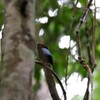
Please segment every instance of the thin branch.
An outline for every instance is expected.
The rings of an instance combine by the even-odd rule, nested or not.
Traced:
[[[93,69],[92,67],[93,71],[95,66],[96,67],[95,57],[95,53],[96,41],[96,9],[95,0],[94,1],[94,7],[95,5],[94,13],[93,26],[93,36],[92,49],[93,57],[92,55],[93,59],[93,67],[92,65]]]
[[[89,100],[89,82],[90,84],[89,75],[88,78],[87,87],[83,100]]]
[[[80,41],[80,34],[79,33],[80,33],[80,29],[83,23],[85,23],[88,14],[90,9],[90,7],[93,0],[90,0],[87,5],[86,9],[85,10],[84,14],[82,15],[82,17],[81,17],[78,25],[78,27],[76,32],[76,35],[77,35],[78,54],[79,54],[79,61],[85,70],[87,71],[88,75],[89,78],[88,78],[89,79],[88,82],[90,82],[91,83],[91,100],[94,100],[94,98],[93,98],[93,76],[92,76],[92,72],[89,66],[86,64],[85,60],[82,59],[82,53],[81,53],[81,41]],[[88,43],[87,44],[88,47],[87,47],[88,55],[91,60],[91,55],[90,55],[90,48],[89,48]],[[88,93],[88,87],[86,93]],[[87,38],[87,42],[88,42],[88,38]],[[85,98],[86,94],[85,95],[84,98]],[[88,96],[87,96],[87,99],[88,99]],[[88,35],[87,36],[88,36]],[[89,83],[88,83],[89,84]],[[87,95],[88,95],[88,94]],[[84,100],[85,100],[85,99]]]
[[[68,71],[68,64],[69,58],[71,47],[71,38],[69,42],[69,47],[67,52],[67,56],[66,69],[65,81],[66,89],[67,91],[67,83]],[[74,21],[74,17],[75,11],[77,9],[75,9],[77,5],[79,0],[77,0],[76,3],[73,8],[72,16],[72,20],[70,26],[68,34],[69,32],[70,34],[73,26]],[[67,93],[66,96],[67,98]]]
[[[66,92],[58,76],[57,75],[48,65],[38,61],[36,61],[37,64],[42,65],[40,66],[47,68],[45,69],[49,70],[49,72],[51,72],[55,77],[61,87],[61,88],[63,92],[64,98],[64,100],[67,100],[66,96]]]
[[[89,65],[90,63],[92,74],[96,65],[95,60],[95,46],[96,42],[95,44],[96,40],[95,41],[96,36],[95,38],[96,32],[96,11],[95,0],[94,3],[94,7],[95,5],[94,13],[93,26],[92,24],[93,28],[93,31],[92,40],[93,38],[92,42],[93,40],[92,45],[92,56],[90,52],[91,52],[90,47],[89,38],[89,34],[90,34],[89,30],[87,26],[87,23],[86,25],[86,29],[85,27],[86,32],[87,46],[87,50],[89,61]],[[89,84],[90,78],[88,77],[87,89],[86,92],[84,96],[84,100],[88,100],[88,99],[89,95],[88,97],[89,93]],[[91,95],[94,93],[92,92],[93,90],[92,91],[93,87],[90,88],[92,88],[91,91],[92,94]],[[93,83],[92,81],[91,85]],[[93,98],[92,96],[91,99]],[[87,94],[88,94],[88,95],[87,96]]]
[[[89,61],[89,64],[92,65],[92,60],[90,47],[89,34],[90,36],[89,32],[89,28],[88,30],[87,22],[85,25],[85,29],[86,41],[87,52]],[[84,99],[82,100],[89,100],[89,87],[90,83],[89,85],[90,81],[90,78],[88,74],[88,79],[86,93],[85,91]]]
[[[90,36],[89,31],[87,24],[86,25],[85,29],[86,37],[86,43],[87,51],[89,62],[90,66],[91,64],[91,67],[93,62],[92,59],[90,47],[89,34]]]
[[[66,91],[67,89],[67,83],[68,71],[68,67],[69,55],[69,50],[68,48],[68,53],[65,55],[67,55],[66,66],[66,72],[65,79]]]
[[[74,18],[76,7],[79,1],[80,0],[77,0],[75,5],[74,5],[72,14],[72,18],[69,30],[68,34],[69,32],[70,34],[73,27],[74,19]]]
[[[80,19],[76,33],[79,34],[80,30],[80,29],[82,25],[86,20],[86,18],[89,12],[90,8],[90,6],[93,0],[90,0],[87,5],[87,6],[83,15]]]
[[[87,72],[90,80],[91,86],[91,100],[94,100],[93,91],[93,77],[91,69],[88,65],[89,64],[86,64],[85,60],[80,57],[79,56],[79,61],[82,66]],[[84,100],[85,100],[85,99],[84,98]]]

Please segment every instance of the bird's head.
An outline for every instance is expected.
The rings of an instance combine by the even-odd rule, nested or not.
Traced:
[[[47,46],[41,43],[37,43],[37,47],[38,49],[43,48],[47,48],[48,50]]]

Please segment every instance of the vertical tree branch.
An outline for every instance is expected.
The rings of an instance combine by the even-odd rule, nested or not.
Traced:
[[[89,35],[90,35],[89,32],[89,30],[86,22],[85,32],[86,34],[86,41],[87,53],[89,61],[89,64],[92,65],[91,55],[90,51],[91,53],[90,48]],[[82,100],[88,100],[89,98],[89,91],[90,79],[89,74],[88,76],[87,79],[88,77],[87,87],[84,97],[84,99]]]
[[[89,86],[89,81],[91,84],[91,100],[94,100],[93,95],[93,80],[92,71],[90,67],[88,66],[84,60],[82,60],[81,47],[80,34],[80,29],[82,25],[86,20],[86,18],[89,12],[91,4],[93,0],[90,0],[87,5],[86,9],[83,15],[80,19],[76,33],[77,35],[77,42],[78,48],[79,60],[83,68],[87,71],[88,75],[88,80],[89,78],[88,82],[88,86],[84,97],[84,100],[88,100],[89,94],[88,88]],[[87,35],[87,43],[88,49],[87,50],[89,58],[91,59],[90,50],[89,46],[88,45],[88,33]]]
[[[92,74],[96,65],[95,60],[95,36],[96,32],[95,34],[96,30],[96,6],[94,10],[94,16],[93,23],[92,27],[93,25],[93,31],[92,40],[93,38],[92,42],[93,40],[92,45],[92,55],[91,52],[90,45],[89,41],[90,43],[89,38],[90,34],[87,24],[86,25],[86,29],[85,27],[86,32],[86,36],[87,44],[86,43],[87,47],[87,51],[90,67],[91,65],[91,70]],[[89,96],[88,97],[89,93],[89,84],[90,78],[88,75],[88,79],[87,88],[86,92],[84,96],[84,100],[88,100]],[[94,99],[92,95],[93,95],[93,83],[91,80],[91,99]],[[94,2],[94,7],[95,5],[95,0]]]

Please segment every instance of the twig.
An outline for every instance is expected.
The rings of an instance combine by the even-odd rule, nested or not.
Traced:
[[[93,69],[92,67],[93,71],[96,66],[95,57],[95,52],[96,40],[96,9],[95,0],[94,1],[94,7],[95,5],[94,13],[93,26],[93,38],[92,36],[93,40],[92,45],[92,49],[93,57],[92,55],[93,59],[93,67],[92,65]]]
[[[73,27],[74,20],[75,10],[77,9],[75,9],[77,5],[79,0],[77,0],[75,5],[74,5],[72,14],[72,18],[69,30],[68,34],[69,32],[70,34]]]
[[[88,4],[85,11],[83,15],[80,19],[76,33],[79,34],[80,30],[80,29],[82,25],[85,21],[90,9],[90,6],[93,0],[90,0],[88,3]]]
[[[67,100],[66,95],[66,91],[65,91],[63,86],[58,76],[57,75],[48,65],[38,61],[36,61],[36,63],[44,67],[48,70],[50,71],[48,72],[51,72],[55,77],[61,87],[62,91],[63,91],[64,99],[65,100]]]
[[[69,42],[69,47],[67,52],[67,56],[66,69],[65,81],[66,89],[67,91],[67,83],[68,71],[68,64],[69,58],[71,47],[70,48],[71,44],[71,38]],[[77,3],[78,5],[78,1],[80,0],[77,0],[76,3],[73,8],[72,16],[72,20],[70,26],[68,34],[69,32],[70,34],[73,26],[74,20],[74,15],[76,8],[75,10]],[[66,97],[67,99],[67,95],[66,93]]]

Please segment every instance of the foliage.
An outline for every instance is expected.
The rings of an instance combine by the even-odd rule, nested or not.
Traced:
[[[77,6],[73,4],[73,1],[68,4],[66,4],[61,6],[56,2],[58,1],[54,0],[54,2],[48,1],[50,0],[44,0],[46,1],[42,2],[39,0],[38,0],[42,6],[37,5],[37,18],[42,17],[40,16],[44,17],[47,16],[48,18],[48,22],[44,24],[36,22],[37,26],[39,26],[39,29],[42,29],[44,30],[44,34],[41,36],[39,41],[44,42],[49,48],[52,53],[52,54],[54,61],[54,69],[59,75],[59,76],[63,77],[66,73],[66,65],[68,57],[69,51],[69,49],[63,49],[59,48],[59,41],[61,37],[61,36],[66,35],[70,35],[71,40],[76,41],[76,34],[75,34],[78,23],[81,16],[84,12],[85,7],[86,5],[86,1],[80,1],[83,6],[81,8],[75,7]],[[70,74],[75,71],[77,71],[83,75],[84,77],[86,73],[85,74],[84,69],[80,68],[80,66],[77,61],[74,62],[70,61],[68,67],[69,65],[69,72]],[[81,29],[81,36],[80,34],[82,41],[82,52],[84,56],[84,58],[88,60],[87,58],[86,49],[86,39],[84,27],[86,26],[82,25],[84,26]],[[93,20],[92,11],[91,11],[89,16],[88,17],[87,21],[88,27],[92,27]],[[55,9],[59,9],[58,10],[57,16],[50,17],[48,13],[50,9],[54,11]],[[75,55],[71,55],[71,52],[70,54],[70,59],[74,59]],[[92,36],[91,34],[90,37],[91,42],[92,44],[92,40],[91,40]],[[40,11],[40,7],[42,7],[42,11]],[[72,24],[72,28],[70,29],[71,24]],[[39,33],[39,30],[38,29],[37,34]],[[97,58],[99,58],[98,55]],[[38,10],[39,8],[39,12]],[[76,53],[77,55],[77,52]]]
[[[87,0],[79,0],[80,4],[81,2],[82,7],[79,8],[75,5],[74,0],[70,0],[68,3],[61,5],[58,4],[57,0],[43,0],[45,1],[40,0],[36,0],[36,19],[43,18],[41,17],[46,17],[48,18],[48,22],[46,23],[41,23],[37,21],[36,24],[37,31],[36,29],[36,31],[39,36],[39,32],[41,28],[42,29],[44,30],[44,34],[37,39],[38,41],[36,42],[42,42],[46,44],[50,50],[52,54],[54,62],[54,64],[53,68],[60,78],[65,77],[66,73],[66,69],[68,66],[68,77],[74,72],[79,72],[83,77],[83,79],[87,75],[85,70],[81,67],[79,63],[75,57],[75,55],[77,55],[77,51],[76,50],[76,54],[73,55],[70,50],[72,48],[65,48],[63,49],[59,48],[59,42],[61,37],[65,35],[69,35],[71,40],[72,40],[75,42],[77,41],[76,34],[76,32],[77,26],[82,14],[83,14],[85,9]],[[96,56],[97,66],[95,70],[94,79],[96,85],[95,92],[94,91],[96,100],[99,100],[99,96],[100,88],[99,84],[100,84],[99,72],[100,68],[99,69],[100,63],[100,30],[99,28],[100,24],[99,20],[96,20],[96,48],[95,46]],[[82,48],[82,55],[87,61],[88,63],[88,59],[86,49],[86,44],[85,27],[85,23],[81,28],[80,35],[82,43],[81,42]],[[87,25],[90,30],[89,40],[91,44],[91,49],[92,47],[92,35],[93,31],[92,27],[93,23],[95,20],[93,14],[93,12],[92,9],[87,17]],[[4,19],[3,10],[3,5],[1,0],[0,2],[0,30],[3,23],[3,17]],[[36,68],[35,78],[37,79],[37,83],[39,83],[39,81],[41,78],[41,67],[40,69],[38,65],[38,68]],[[55,11],[55,10],[57,11],[57,15],[53,16],[51,16],[48,14],[49,10]],[[39,86],[38,84],[37,86]]]
[[[38,28],[37,34],[39,34],[39,30],[42,29],[44,30],[44,34],[41,36],[40,36],[38,41],[40,42],[40,41],[46,44],[49,48],[52,54],[54,62],[54,66],[53,67],[54,71],[58,74],[60,78],[65,77],[66,73],[66,67],[68,67],[68,75],[67,77],[71,75],[73,72],[77,72],[81,74],[83,77],[83,79],[87,75],[85,70],[84,70],[74,56],[78,54],[78,51],[75,52],[77,53],[73,55],[69,49],[71,49],[72,48],[67,48],[61,49],[59,46],[59,42],[61,37],[65,35],[69,35],[72,41],[73,40],[75,43],[77,40],[76,31],[79,21],[83,14],[84,13],[87,1],[88,0],[79,0],[79,3],[80,1],[82,7],[79,7],[79,8],[75,5],[74,0],[71,0],[70,2],[60,5],[58,4],[57,0],[53,0],[55,1],[53,2],[49,0],[45,0],[43,3],[41,0],[38,0],[37,3],[38,4],[37,7],[36,5],[37,9],[36,15],[37,19],[41,17],[46,17],[48,18],[48,22],[46,23],[42,23],[36,22],[36,24]],[[100,23],[99,20],[95,20],[95,16],[93,16],[93,12],[91,9],[88,16],[87,15],[86,23],[81,27],[80,34],[82,50],[81,50],[83,58],[87,60],[88,63],[88,58],[87,53],[86,44],[87,40],[86,42],[85,28],[87,23],[87,25],[88,28],[90,33],[89,32],[89,37],[91,52],[92,53],[93,33],[93,23],[96,23],[96,45],[95,49],[96,53],[96,61],[98,61],[99,63],[97,63],[97,68],[99,65],[100,61],[99,62],[100,56],[99,58],[100,52],[100,45],[99,41],[100,37],[99,31],[100,31],[98,26],[99,26]],[[51,17],[48,12],[51,10],[54,11],[58,10],[57,15]],[[95,72],[97,73],[97,77],[98,75],[95,68]],[[98,78],[96,81],[100,81]],[[97,98],[96,100],[98,100]],[[39,4],[38,3],[39,1]]]

